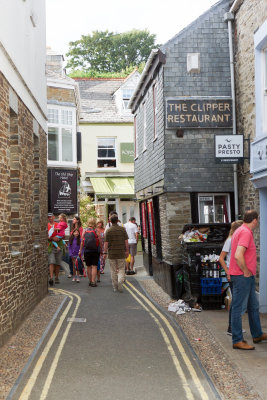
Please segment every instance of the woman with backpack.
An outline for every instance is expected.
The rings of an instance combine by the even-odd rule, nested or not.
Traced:
[[[84,230],[82,238],[80,247],[79,256],[81,257],[82,252],[84,249],[84,257],[87,268],[87,273],[89,281],[89,286],[94,287],[98,286],[95,282],[97,273],[97,267],[100,254],[99,239],[96,230],[96,222],[95,218],[91,217],[88,221],[88,227]]]

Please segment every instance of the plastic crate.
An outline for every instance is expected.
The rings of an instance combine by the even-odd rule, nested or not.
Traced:
[[[223,305],[222,300],[223,296],[220,294],[216,294],[212,295],[201,295],[201,301],[202,307],[204,310],[213,309],[221,309],[222,303]]]
[[[218,285],[222,286],[222,278],[201,278],[201,286],[204,287],[216,286]]]

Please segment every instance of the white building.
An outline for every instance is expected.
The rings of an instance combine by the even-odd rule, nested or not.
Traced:
[[[124,224],[133,215],[139,222],[139,214],[138,205],[134,200],[135,196],[134,189],[134,137],[133,116],[127,107],[131,96],[139,80],[140,74],[135,70],[127,79],[77,79],[80,88],[81,104],[80,128],[82,135],[82,161],[80,165],[81,175],[81,191],[93,198],[99,216],[106,221],[109,212],[115,209],[118,213],[120,219]]]

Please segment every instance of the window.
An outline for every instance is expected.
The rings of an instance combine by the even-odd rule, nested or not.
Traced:
[[[154,139],[158,138],[157,137],[157,116],[158,112],[157,103],[157,84],[153,85],[153,105],[154,123]]]
[[[73,109],[52,108],[48,108],[48,162],[55,164],[64,164],[68,165],[76,163],[76,132],[75,115]]]
[[[114,138],[98,138],[97,141],[98,148],[97,151],[97,167],[100,168],[114,168],[117,166],[116,159],[116,139]]]
[[[134,89],[128,89],[130,88],[126,89],[128,88],[124,89],[123,90],[122,96],[123,98],[123,107],[125,111],[129,111],[128,106],[130,99],[131,98],[134,91]]]
[[[231,219],[230,216],[230,209],[229,194],[198,194],[199,216],[199,223],[229,223]]]
[[[135,145],[135,158],[139,157],[138,156],[138,133],[137,122],[137,118],[135,115],[134,120],[134,129]]]
[[[146,105],[144,101],[143,106],[143,125],[144,123],[143,128],[143,151],[147,150],[146,149],[146,141],[147,129],[146,112]]]

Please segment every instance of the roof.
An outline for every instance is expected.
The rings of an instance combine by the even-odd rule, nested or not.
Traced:
[[[134,190],[134,177],[114,177],[106,178],[102,177],[98,178],[92,178],[91,176],[90,180],[93,186],[96,195],[106,196],[107,197],[111,195],[112,197],[116,196],[125,197],[133,197],[135,193]]]
[[[129,113],[121,114],[116,105],[114,93],[124,84],[127,78],[114,78],[110,79],[98,78],[73,78],[79,84],[81,103],[81,109],[80,122],[99,123],[133,123],[133,116]]]

